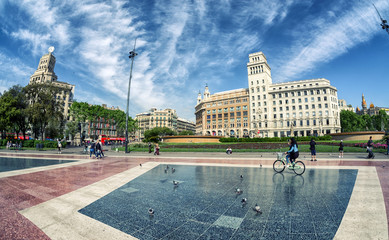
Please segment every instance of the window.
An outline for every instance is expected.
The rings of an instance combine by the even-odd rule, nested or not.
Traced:
[[[289,118],[289,113],[286,113],[286,118]]]
[[[283,110],[282,107],[279,107],[279,111],[282,111]]]
[[[317,90],[317,94],[320,94],[320,90]]]
[[[282,94],[280,92],[279,94],[279,98],[282,98]]]
[[[243,110],[247,110],[247,105],[244,105],[243,108]]]
[[[322,108],[322,105],[320,104],[318,104],[318,108]]]
[[[263,95],[263,99],[266,99],[266,95]]]
[[[260,100],[260,95],[259,96],[258,94],[257,99]]]
[[[283,105],[282,104],[282,100],[279,100],[279,104]]]
[[[277,114],[274,114],[273,118],[274,117],[275,120],[277,118]]]
[[[321,97],[316,98],[319,100],[317,101],[321,101]]]
[[[319,111],[319,116],[322,116],[322,111]]]
[[[254,93],[254,88],[252,88],[251,91],[251,93]]]
[[[258,102],[258,106],[261,106],[261,104],[262,103]]]
[[[311,102],[314,102],[314,97],[311,97]]]
[[[276,110],[275,106],[274,108],[273,106],[273,112],[277,111]]]
[[[298,103],[301,103],[302,102],[300,97],[298,100]]]
[[[213,108],[212,113],[216,113],[216,109],[214,109]]]
[[[288,93],[285,93],[285,97],[288,97]]]
[[[234,111],[234,107],[230,107],[230,111],[234,112],[232,111]]]
[[[222,109],[218,109],[218,113],[222,113]]]
[[[210,114],[210,110],[207,110],[207,114]]]
[[[224,113],[224,118],[228,118],[228,113]]]
[[[224,112],[228,112],[228,108],[224,108]]]
[[[312,104],[312,109],[315,109],[315,104]]]
[[[289,106],[286,106],[286,111],[289,111]]]
[[[307,91],[304,91],[304,95],[307,95]]]
[[[305,105],[305,109],[309,109],[309,106],[307,105]]]
[[[283,114],[281,112],[280,117],[281,118],[283,118]]]
[[[271,97],[276,98],[276,95],[274,94],[271,95],[273,96]]]
[[[236,109],[236,111],[240,111],[241,110],[241,106],[237,106]]]
[[[308,98],[306,98],[303,100],[307,103],[308,102]]]
[[[252,100],[255,100],[255,96],[252,96]]]
[[[276,101],[273,101],[273,105],[276,105]]]
[[[263,85],[262,89],[265,93],[266,90],[265,85],[264,87]]]
[[[292,99],[292,104],[296,103],[295,102],[295,99]]]
[[[301,96],[301,92],[300,91],[296,93],[298,94],[296,95]]]
[[[252,103],[252,107],[255,107],[255,103]]]
[[[310,94],[313,95],[314,95],[314,91],[312,90],[310,90]],[[311,87],[311,84],[310,85]]]
[[[323,99],[325,100],[323,101],[327,101],[327,97],[325,95]]]
[[[316,114],[314,110],[312,113],[312,116],[316,116]]]
[[[328,104],[326,102],[325,104],[325,108],[328,108]]]
[[[294,97],[295,95],[295,93],[293,92],[291,92],[291,96]]]
[[[234,112],[230,113],[230,117],[234,117],[234,113],[232,113]]]
[[[285,100],[285,104],[288,104],[290,102],[287,100]]]
[[[241,112],[237,112],[237,115],[238,117],[241,116]]]
[[[302,117],[303,115],[303,113],[301,112],[299,112],[299,117]]]
[[[292,110],[296,110],[296,107],[294,106],[292,106]]]
[[[323,94],[326,94],[326,89],[323,89]]]
[[[309,126],[309,120],[306,121],[306,126]]]

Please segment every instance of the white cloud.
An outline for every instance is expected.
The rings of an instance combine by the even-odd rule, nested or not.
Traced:
[[[329,20],[330,19],[319,18],[311,23],[312,25],[307,24],[306,28],[299,31],[299,35],[294,44],[290,45],[285,51],[289,53],[283,55],[281,60],[275,64],[275,69],[281,69],[278,75],[272,77],[278,82],[288,81],[303,73],[311,71],[316,68],[321,64],[328,62],[339,56],[344,54],[359,44],[369,40],[381,30],[377,25],[375,8],[365,3],[363,4],[357,4],[349,11],[340,16],[332,12],[330,15],[339,17]],[[389,3],[384,4],[382,0],[379,5],[386,9],[389,7]],[[316,30],[311,30],[313,26]]]
[[[18,84],[24,86],[29,82],[29,78],[35,70],[35,69],[25,65],[20,59],[7,56],[4,53],[0,52],[0,60],[1,64],[0,73],[0,91],[2,92],[9,89],[11,87]]]

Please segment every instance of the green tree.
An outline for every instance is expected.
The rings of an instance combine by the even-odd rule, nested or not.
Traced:
[[[84,102],[80,102],[74,101],[69,109],[69,113],[73,120],[76,124],[72,125],[70,125],[66,128],[71,132],[73,132],[75,126],[73,125],[77,125],[77,130],[81,131],[80,132],[80,137],[83,141],[84,136],[85,137],[84,133],[86,132],[86,122],[88,118],[89,108],[90,107],[88,103]],[[78,126],[80,127],[78,130]],[[74,135],[76,134],[74,131]]]
[[[378,114],[372,117],[373,123],[375,130],[382,131],[383,131],[388,129],[389,121],[389,117],[387,113],[383,110],[380,110]]]
[[[195,134],[191,131],[189,130],[185,130],[181,132],[177,135],[193,135]]]
[[[365,123],[361,116],[360,116],[353,112],[352,111],[342,110],[340,113],[340,119],[342,132],[346,132],[361,131],[365,130]]]
[[[159,138],[166,136],[176,135],[176,132],[167,127],[155,127],[155,128],[148,130],[146,130],[144,134],[145,138],[145,141],[150,141],[157,142]]]
[[[52,124],[58,124],[58,128],[63,127],[63,109],[61,104],[56,100],[55,96],[59,93],[60,89],[52,85],[44,84],[30,84],[25,87],[26,96],[30,104],[27,107],[26,111],[29,121],[32,125],[36,138],[38,134],[41,138],[41,140],[45,139],[46,129],[50,121],[53,121]]]
[[[364,121],[365,125],[364,129],[363,130],[369,131],[373,131],[375,130],[373,122],[373,118],[369,115],[367,114],[365,114],[361,116],[363,121]]]

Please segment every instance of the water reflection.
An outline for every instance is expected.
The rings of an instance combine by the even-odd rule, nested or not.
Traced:
[[[6,158],[0,157],[0,172],[12,171],[17,170],[30,168],[37,167],[46,166],[65,163],[71,162],[75,162],[72,160],[58,160],[38,159],[17,158]]]

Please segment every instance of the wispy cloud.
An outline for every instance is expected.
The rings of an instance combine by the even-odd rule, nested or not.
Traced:
[[[25,65],[20,59],[16,58],[12,58],[0,52],[0,60],[1,64],[0,73],[0,92],[7,90],[14,85],[18,84],[22,86],[26,85],[28,83],[30,75],[31,75],[34,70],[34,69],[30,67]],[[12,78],[9,77],[12,76]]]
[[[320,65],[330,61],[346,53],[351,49],[358,45],[371,39],[380,31],[377,20],[377,14],[371,3],[366,2],[364,3],[355,3],[351,9],[347,12],[335,5],[334,11],[329,11],[327,16],[318,17],[314,20],[309,18],[302,28],[297,31],[299,35],[291,45],[284,49],[285,53],[280,61],[276,62],[275,68],[280,70],[277,75],[272,75],[277,82],[292,80],[304,73],[309,72],[316,68]],[[389,9],[389,2],[383,0],[376,3],[383,9]]]

